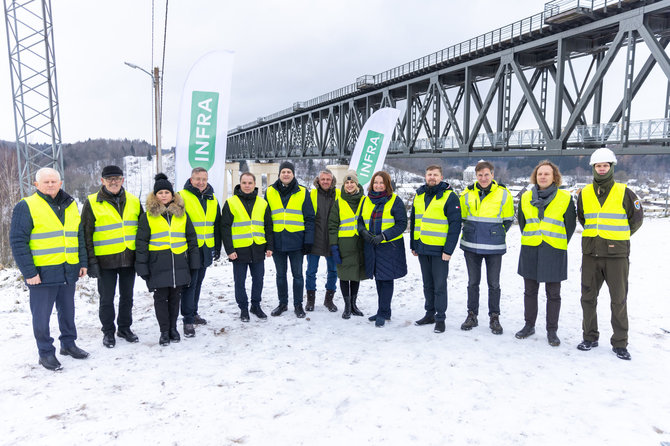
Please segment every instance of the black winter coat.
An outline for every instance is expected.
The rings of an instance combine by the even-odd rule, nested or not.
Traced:
[[[216,216],[214,224],[214,247],[210,248],[205,244],[199,248],[200,253],[201,267],[208,267],[212,264],[214,255],[220,256],[221,245],[220,210],[220,204],[217,203]],[[207,211],[208,199],[210,203],[214,199],[213,188],[208,182],[207,186],[203,192],[201,192],[191,184],[190,179],[188,179],[184,185],[184,189],[194,194],[198,199],[205,213]]]
[[[266,207],[264,218],[264,225],[266,244],[259,245],[255,243],[248,247],[238,248],[233,248],[232,233],[233,215],[230,209],[228,201],[226,201],[223,206],[221,218],[221,236],[226,253],[229,255],[236,251],[238,257],[232,262],[247,263],[257,263],[265,260],[265,255],[266,251],[273,251],[274,244],[273,227],[270,208]],[[254,188],[252,193],[246,194],[241,190],[240,185],[236,185],[234,189],[234,195],[239,197],[248,214],[251,215],[258,193],[258,188]]]
[[[187,215],[186,228],[186,237],[188,249],[180,254],[173,254],[171,250],[149,251],[149,242],[151,234],[151,230],[148,222],[147,215],[164,217],[169,223],[173,216],[181,217],[185,212],[183,199],[178,193],[174,194],[174,199],[167,207],[160,203],[153,192],[148,195],[146,203],[146,213],[140,217],[136,239],[136,256],[135,269],[137,274],[146,279],[149,290],[154,290],[159,288],[188,286],[191,280],[191,270],[201,268],[199,250],[197,244],[197,236],[191,221]]]
[[[315,255],[329,257],[331,256],[329,236],[328,222],[332,207],[336,199],[336,180],[334,176],[331,186],[328,190],[324,190],[319,186],[318,177],[314,181],[314,185],[313,189],[317,189],[317,207],[315,211],[314,236],[314,243],[310,253]]]

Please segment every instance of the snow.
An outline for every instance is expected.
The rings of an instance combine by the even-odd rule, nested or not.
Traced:
[[[447,333],[434,335],[432,328],[412,325],[424,313],[419,262],[408,254],[409,275],[396,282],[392,321],[379,330],[364,318],[341,319],[341,312],[329,313],[322,305],[325,263],[321,265],[316,311],[299,321],[290,310],[280,317],[241,323],[233,294],[232,266],[221,260],[207,271],[199,311],[210,323],[197,329],[197,337],[161,348],[151,297],[142,281],[137,278],[133,327],[141,342],[132,345],[119,338],[115,349],[102,347],[95,280],[81,279],[76,294],[78,345],[92,354],[86,361],[58,356],[65,369],[52,373],[38,365],[27,293],[15,269],[0,270],[0,325],[3,329],[0,396],[2,444],[191,444],[242,445],[442,444],[563,445],[568,444],[657,445],[670,440],[670,336],[661,329],[670,330],[664,256],[669,250],[668,219],[649,219],[632,239],[629,313],[631,362],[621,361],[611,351],[607,288],[602,289],[599,316],[602,344],[588,353],[575,349],[581,339],[580,274],[580,233],[570,243],[569,280],[563,283],[563,303],[559,324],[560,348],[549,347],[544,332],[544,296],[541,300],[536,336],[521,341],[513,336],[523,325],[522,279],[516,274],[520,234],[517,226],[509,232],[509,251],[503,259],[501,321],[505,331],[500,337],[490,333],[485,315],[480,318],[480,326],[467,333],[458,329],[465,316],[467,275],[461,250],[457,250],[450,265]],[[267,260],[263,307],[267,313],[277,304],[273,261]],[[360,308],[368,315],[377,308],[374,281],[361,283]],[[55,314],[52,318],[52,334],[58,334]],[[481,298],[481,314],[486,314],[486,297]],[[338,291],[336,304],[343,305]]]

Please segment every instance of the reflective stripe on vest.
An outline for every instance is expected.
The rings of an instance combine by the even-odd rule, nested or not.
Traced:
[[[488,236],[495,231],[504,232],[503,222],[513,220],[514,212],[511,194],[505,187],[501,187],[493,180],[490,193],[481,200],[476,185],[474,190],[467,188],[462,192],[460,199],[462,217],[464,221],[460,244],[462,249],[478,252],[483,254],[492,253],[501,253],[506,251],[506,243],[500,243],[500,236]]]
[[[582,200],[585,222],[582,237],[594,237],[599,236],[605,239],[614,240],[630,240],[630,231],[627,214],[623,206],[623,201],[626,188],[626,184],[615,183],[611,189],[603,206],[601,207],[594,190],[593,184],[586,186],[582,191]]]
[[[205,243],[209,248],[213,248],[215,243],[214,234],[214,225],[217,215],[218,201],[214,195],[212,199],[207,200],[207,211],[205,212],[198,198],[190,191],[185,189],[179,192],[184,200],[186,212],[191,220],[197,235],[198,242],[198,246],[202,247]]]
[[[180,217],[172,216],[169,224],[163,216],[153,216],[147,213],[147,218],[150,228],[151,233],[149,243],[149,251],[158,251],[171,249],[174,254],[179,254],[185,252],[188,248],[185,234],[187,217],[185,214]]]
[[[438,199],[434,197],[430,200],[427,210],[425,207],[425,193],[415,195],[413,204],[414,210],[414,227],[413,240],[419,240],[426,245],[435,246],[444,246],[446,242],[449,227],[447,218],[444,214],[444,207],[448,198],[453,191],[448,190],[443,193],[442,197]]]
[[[237,195],[236,195],[227,200],[231,212],[233,216],[232,231],[232,240],[234,248],[241,248],[250,246],[254,243],[258,245],[262,245],[266,243],[264,223],[265,212],[268,205],[265,200],[257,196],[252,211],[251,217]]]
[[[554,248],[562,250],[567,250],[568,243],[566,230],[563,217],[570,203],[570,193],[564,190],[557,190],[556,195],[545,209],[543,219],[539,220],[539,215],[538,208],[531,204],[532,194],[532,190],[528,190],[522,195],[521,202],[521,210],[524,216],[526,223],[523,230],[521,240],[521,245],[532,246],[538,246],[544,241]]]
[[[273,224],[273,232],[280,232],[284,230],[291,232],[299,232],[305,230],[302,208],[306,195],[306,190],[303,186],[299,186],[300,192],[291,195],[286,208],[283,207],[280,194],[274,187],[270,186],[267,190],[267,202],[270,207]]]
[[[395,225],[395,220],[391,214],[391,210],[396,199],[397,195],[394,193],[391,197],[385,204],[383,210],[381,228],[382,232],[389,229]],[[367,229],[370,230],[371,216],[375,206],[369,198],[370,197],[363,197],[364,202],[361,209],[360,214],[363,218]],[[385,240],[381,243],[397,240],[402,238],[402,232],[400,235],[391,240]]]
[[[74,201],[65,209],[64,218],[66,224],[62,223],[46,200],[36,193],[24,199],[28,205],[33,222],[33,228],[31,232],[29,244],[35,266],[44,266],[59,265],[64,263],[79,264],[78,245],[78,231],[81,220],[77,205]]]
[[[340,220],[338,232],[338,238],[344,238],[353,237],[359,234],[357,227],[358,216],[360,215],[364,197],[360,198],[356,212],[353,211],[349,203],[345,200],[337,200],[336,204],[339,208],[339,214]]]
[[[316,214],[317,210],[317,205],[318,199],[317,201],[318,193],[318,189],[319,188],[315,187],[310,191],[310,196],[313,206],[314,213]],[[341,196],[341,190],[339,189],[335,189],[336,193],[335,198],[336,202]]]
[[[107,201],[97,202],[98,192],[88,196],[89,205],[95,218],[94,229],[92,237],[94,248],[94,252],[96,256],[116,254],[125,251],[125,249],[135,250],[135,239],[137,231],[138,220],[141,208],[139,199],[130,193],[125,192],[125,198],[126,202],[124,208],[123,217],[120,216],[118,210]]]

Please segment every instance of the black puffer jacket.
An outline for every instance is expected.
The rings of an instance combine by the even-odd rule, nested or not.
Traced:
[[[337,197],[336,178],[333,176],[331,187],[327,190],[322,189],[319,184],[317,175],[314,181],[312,190],[317,190],[317,206],[315,210],[314,237],[314,241],[311,254],[315,255],[328,257],[331,256],[329,237],[329,233],[328,222],[331,209]],[[311,198],[311,190],[310,192],[310,200]]]
[[[188,249],[180,254],[173,254],[171,250],[149,251],[149,242],[151,235],[151,230],[148,222],[147,215],[164,217],[169,224],[173,216],[180,217],[185,215],[183,198],[176,192],[174,199],[167,207],[160,203],[154,193],[150,193],[147,198],[146,205],[146,213],[140,217],[136,239],[136,255],[135,268],[138,275],[147,279],[147,286],[151,291],[160,288],[185,286],[189,285],[191,278],[191,270],[200,268],[200,257],[195,230],[188,216],[186,224],[186,237]]]

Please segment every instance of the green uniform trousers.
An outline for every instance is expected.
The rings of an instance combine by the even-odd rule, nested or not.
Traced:
[[[619,348],[626,348],[628,343],[628,327],[627,304],[629,261],[628,257],[597,257],[589,255],[582,255],[582,276],[581,281],[582,287],[581,304],[583,311],[583,340],[597,341],[599,337],[598,325],[596,308],[599,292],[604,281],[608,285],[611,302],[611,323],[613,330],[613,334],[611,338],[611,346]]]

